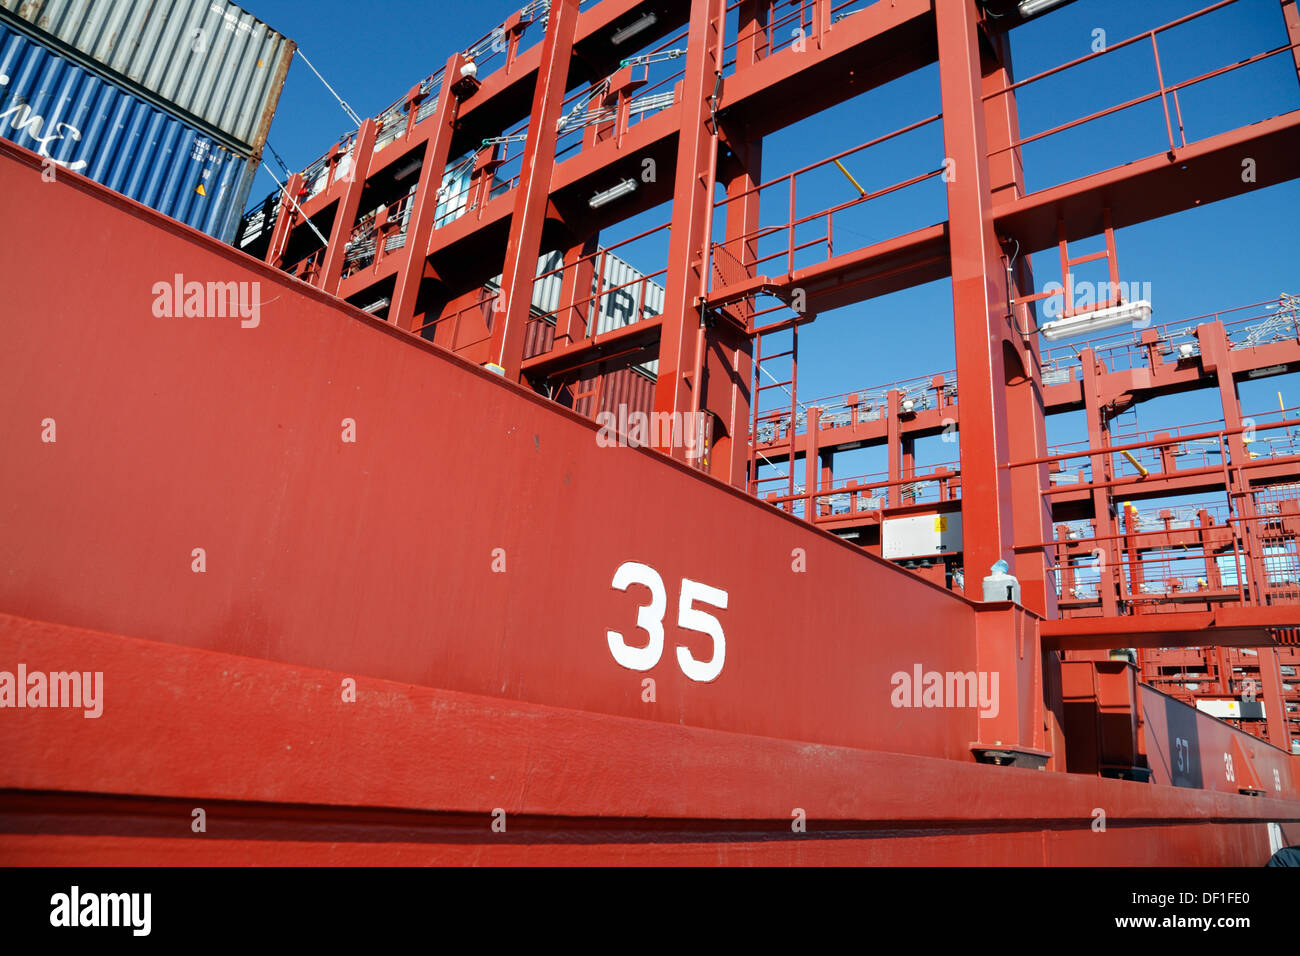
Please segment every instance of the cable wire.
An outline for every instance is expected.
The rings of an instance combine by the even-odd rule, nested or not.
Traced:
[[[320,240],[323,246],[328,246],[328,241],[302,209],[292,196],[290,196],[286,188],[279,180],[267,164],[263,161],[262,166],[277,184],[286,198],[302,217],[306,223]]]
[[[326,88],[334,97],[344,111],[359,128],[363,121],[356,112],[345,102],[308,59],[299,47],[296,52]]]

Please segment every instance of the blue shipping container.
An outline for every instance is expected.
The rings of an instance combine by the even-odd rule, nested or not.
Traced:
[[[62,168],[73,170],[225,242],[233,238],[256,168],[247,158],[227,150],[186,122],[0,22],[0,135],[51,160]]]

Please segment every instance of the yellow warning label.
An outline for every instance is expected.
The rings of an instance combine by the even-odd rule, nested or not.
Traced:
[[[206,196],[206,191],[202,183],[197,186],[196,191],[200,196]]]
[[[935,533],[942,533],[947,531],[947,520],[946,516],[936,516],[934,520],[934,529]]]

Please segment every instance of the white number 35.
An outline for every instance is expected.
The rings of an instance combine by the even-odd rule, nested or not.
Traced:
[[[667,596],[662,577],[651,566],[627,561],[616,570],[612,583],[614,590],[625,591],[633,584],[644,586],[650,591],[651,603],[639,607],[636,625],[650,637],[645,647],[635,647],[627,644],[622,634],[613,630],[607,631],[607,641],[615,661],[622,666],[637,671],[650,670],[658,664],[664,648],[663,618],[667,605]],[[694,606],[696,602],[725,610],[728,605],[728,592],[683,577],[680,590],[677,620],[678,627],[708,635],[713,641],[713,654],[711,660],[701,661],[694,658],[686,646],[676,647],[677,660],[682,671],[689,679],[700,682],[711,682],[719,676],[725,661],[725,638],[721,624],[713,615]]]

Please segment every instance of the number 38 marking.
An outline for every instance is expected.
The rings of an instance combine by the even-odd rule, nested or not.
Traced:
[[[646,647],[635,647],[627,644],[622,634],[613,630],[606,631],[610,652],[618,664],[632,670],[647,671],[659,664],[664,648],[663,618],[667,605],[667,594],[661,575],[650,566],[634,562],[625,562],[616,570],[612,583],[614,590],[625,591],[634,583],[650,590],[651,603],[639,607],[636,626],[650,636]],[[678,664],[687,678],[700,682],[711,682],[719,676],[725,661],[725,638],[721,624],[713,615],[694,606],[696,602],[725,610],[728,605],[728,592],[683,577],[679,596],[677,622],[679,628],[700,632],[709,636],[713,643],[713,654],[710,660],[700,661],[693,657],[688,648],[679,645],[676,649]]]

